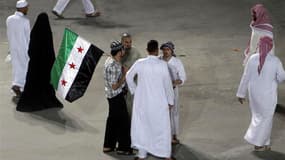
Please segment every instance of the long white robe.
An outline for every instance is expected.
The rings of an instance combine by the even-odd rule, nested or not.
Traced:
[[[130,69],[127,73],[126,78],[129,89],[132,95],[134,93],[134,99],[132,116],[131,129],[131,133],[132,147],[145,150],[149,153],[159,157],[170,157],[171,153],[171,132],[169,110],[169,104],[172,105],[174,104],[174,96],[173,89],[168,69],[167,63],[161,60],[155,56],[148,56],[147,58],[143,58],[136,61],[134,65]],[[134,78],[137,74],[137,86],[136,84]]]
[[[11,55],[12,69],[12,85],[16,85],[20,87],[22,91],[25,84],[27,69],[29,60],[28,51],[30,36],[30,22],[29,20],[23,13],[19,12],[15,12],[15,14],[8,17],[6,21],[7,29],[7,35],[9,46],[9,50]]]
[[[64,10],[70,1],[71,0],[58,0],[54,8],[52,9],[55,11],[60,14],[62,14]],[[92,0],[82,0],[82,3],[86,14],[90,14],[95,12],[95,10],[94,6],[91,1]]]
[[[174,107],[170,110],[171,128],[172,135],[178,135],[179,133],[179,87],[183,85],[186,80],[186,75],[184,67],[181,61],[177,58],[172,56],[167,63],[168,63],[168,65],[172,81],[177,80],[181,80],[182,82],[183,83],[178,86],[175,86],[174,91]],[[159,58],[162,59],[162,56]]]
[[[285,80],[285,73],[281,61],[275,56],[271,52],[267,56],[261,72],[259,76],[257,69],[259,64],[259,55],[258,53],[251,56],[246,66],[238,89],[237,97],[245,98],[248,91],[249,104],[252,116],[250,125],[245,135],[245,140],[254,145],[259,146],[270,145],[270,140],[272,125],[273,117],[275,110],[277,102],[277,88],[279,83]]]
[[[243,65],[247,65],[246,64],[251,55],[256,53],[257,51],[258,53],[258,44],[261,37],[267,36],[273,39],[274,37],[273,38],[273,33],[269,31],[258,28],[251,26],[250,26],[252,31],[251,36],[249,47],[249,52],[246,54],[245,52],[245,58],[243,64]],[[274,48],[275,48],[273,44],[273,48],[272,50],[274,54]],[[269,24],[264,24],[269,26],[271,27],[273,27]]]

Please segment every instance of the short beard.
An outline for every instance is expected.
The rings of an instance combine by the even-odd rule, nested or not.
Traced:
[[[130,52],[131,48],[124,48],[125,53],[129,54],[128,53]]]

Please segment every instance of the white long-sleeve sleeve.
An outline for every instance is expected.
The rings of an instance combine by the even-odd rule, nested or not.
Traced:
[[[250,66],[249,68],[250,63],[249,61],[245,67],[243,75],[241,79],[241,80],[236,96],[241,98],[245,98],[247,93],[248,85],[250,77],[249,72]]]
[[[278,59],[279,60],[278,64],[277,68],[278,66],[277,71],[277,77],[276,75],[278,83],[280,83],[285,80],[285,72],[282,64],[280,60]]]
[[[186,75],[184,67],[181,61],[178,59],[177,62],[178,76],[179,78],[182,82],[183,83],[179,85],[183,85],[187,78],[186,79]]]
[[[174,92],[172,83],[170,74],[167,67],[165,68],[167,68],[163,83],[165,91],[167,98],[168,104],[170,105],[174,105]]]

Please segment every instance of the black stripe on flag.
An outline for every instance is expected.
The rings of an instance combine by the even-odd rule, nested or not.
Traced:
[[[83,96],[88,86],[93,74],[97,64],[101,57],[104,52],[103,51],[92,44],[91,44],[83,60],[79,69],[78,73],[75,78],[65,98],[67,101],[72,102],[79,98]]]

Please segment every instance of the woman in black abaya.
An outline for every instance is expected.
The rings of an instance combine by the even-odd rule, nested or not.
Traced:
[[[53,41],[51,28],[49,22],[47,13],[42,13],[38,16],[30,35],[30,40],[28,53],[30,58],[26,79],[26,83],[23,92],[17,105],[17,111],[26,112],[30,112],[42,110],[50,108],[63,108],[62,103],[56,98],[55,91],[50,83],[50,74],[52,66],[55,60],[55,54],[53,45]]]

